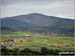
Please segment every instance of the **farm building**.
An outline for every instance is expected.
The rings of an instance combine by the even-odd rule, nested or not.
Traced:
[[[2,41],[1,45],[6,46],[15,46],[15,44],[11,43],[3,43]]]

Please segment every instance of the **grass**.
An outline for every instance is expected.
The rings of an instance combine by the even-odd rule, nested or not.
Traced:
[[[64,51],[67,49],[71,49],[70,50],[74,48],[75,47],[71,45],[74,44],[74,39],[75,38],[66,36],[62,37],[64,36],[58,36],[60,37],[46,35],[38,33],[24,32],[6,32],[1,35],[9,34],[7,35],[14,34],[28,34],[32,37],[27,38],[27,39],[24,37],[19,37],[21,36],[17,37],[18,36],[14,37],[10,37],[6,38],[7,37],[1,37],[1,42],[6,43],[12,43],[16,45],[13,47],[14,46],[9,46],[6,48],[11,49],[15,48],[16,47],[22,50],[22,49],[27,48],[28,48],[35,51],[39,51],[40,53],[40,48],[42,47],[46,47],[48,49],[58,50],[56,49]],[[13,42],[15,41],[11,42],[6,42],[4,41],[9,39],[12,39],[18,41],[18,42]],[[19,42],[21,41],[22,41],[24,42]],[[63,48],[64,48],[64,49],[63,50]]]

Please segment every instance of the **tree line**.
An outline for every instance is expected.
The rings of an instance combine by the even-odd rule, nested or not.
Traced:
[[[11,50],[7,49],[6,46],[1,46],[0,52],[1,50],[1,55],[58,55],[61,50],[58,50],[48,49],[44,47],[41,48],[41,52],[35,51],[30,50],[32,49],[26,48],[22,50],[18,49],[20,48],[15,48]]]

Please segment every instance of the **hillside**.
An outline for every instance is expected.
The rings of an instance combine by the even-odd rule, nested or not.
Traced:
[[[56,17],[52,16],[48,16],[41,14],[36,13],[32,13],[32,14],[23,15],[11,17],[3,18],[1,20],[1,25],[5,27],[13,27],[11,26],[15,27],[19,26],[23,27],[21,26],[26,26],[26,27],[30,26],[30,27],[34,25],[37,27],[49,27],[63,24],[73,24],[75,22],[73,20],[69,19]]]
[[[33,14],[22,15],[11,17],[4,18],[0,19],[1,24],[0,25],[1,25],[1,29],[4,30],[10,30],[23,31],[32,32],[36,32],[43,33],[41,32],[48,33],[58,33],[63,34],[64,33],[69,35],[73,35],[74,31],[74,26],[73,28],[74,24],[74,20],[70,19],[62,18],[51,16],[49,16],[37,13],[31,13]]]

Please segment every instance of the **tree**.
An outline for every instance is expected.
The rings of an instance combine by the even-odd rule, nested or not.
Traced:
[[[41,54],[43,55],[47,54],[48,49],[47,49],[44,47],[42,47],[41,50]]]
[[[15,48],[11,51],[15,52],[19,52],[19,48]]]

